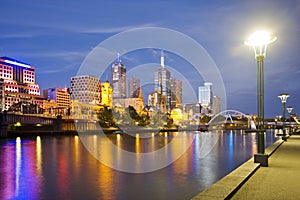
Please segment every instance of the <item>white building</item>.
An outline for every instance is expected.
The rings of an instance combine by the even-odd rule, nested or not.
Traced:
[[[204,86],[200,86],[198,89],[199,101],[198,101],[203,107],[207,107],[211,108],[212,104],[213,95],[212,90],[212,83],[204,83]]]
[[[96,77],[88,75],[84,75],[82,76],[76,76],[71,78],[71,87],[70,85],[71,93],[71,100],[78,100],[76,101],[86,104],[90,104],[88,103],[95,104],[100,104],[101,96],[101,86],[100,79]]]

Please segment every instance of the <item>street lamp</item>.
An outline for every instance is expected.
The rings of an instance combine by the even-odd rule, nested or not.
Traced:
[[[287,99],[290,95],[286,94],[281,94],[277,97],[280,98],[282,105],[282,125],[283,135],[282,140],[287,141],[285,127],[285,109],[286,109],[285,107]]]
[[[261,30],[262,31],[257,31],[250,35],[250,37],[244,43],[249,46],[253,47],[255,55],[255,58],[257,62],[257,110],[258,118],[257,122],[258,122],[257,126],[258,138],[258,153],[254,155],[254,161],[255,163],[259,163],[263,166],[267,167],[268,165],[268,156],[265,152],[264,129],[264,58],[266,55],[267,45],[275,41],[277,38],[267,31]]]
[[[293,107],[288,107],[286,108],[289,114],[289,124],[290,126],[289,131],[289,135],[293,134],[292,133],[291,119],[291,113],[293,109]]]

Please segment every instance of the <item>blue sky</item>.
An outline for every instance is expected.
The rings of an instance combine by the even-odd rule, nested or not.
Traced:
[[[258,29],[266,29],[271,31],[278,37],[277,41],[269,46],[265,63],[265,115],[270,118],[281,114],[281,104],[277,96],[281,93],[288,93],[292,96],[288,100],[287,105],[295,108],[293,113],[300,113],[299,101],[300,97],[300,62],[299,58],[300,46],[300,26],[297,20],[300,18],[300,0],[283,1],[279,0],[227,1],[216,0],[208,1],[160,1],[156,0],[150,1],[55,1],[44,2],[32,0],[23,1],[5,0],[1,2],[0,35],[0,56],[12,57],[34,65],[36,70],[36,81],[42,89],[69,86],[70,78],[76,75],[81,63],[92,49],[104,40],[116,34],[133,28],[146,27],[160,27],[172,29],[184,33],[202,45],[217,65],[225,85],[228,109],[235,109],[245,113],[256,113],[256,64],[253,51],[250,47],[245,46],[243,42],[250,33]],[[159,63],[159,57],[155,58],[153,53],[151,59],[141,58],[137,63],[142,63],[151,60]],[[130,66],[133,62],[124,60],[124,64]],[[170,65],[172,59],[170,54],[170,61],[166,60]]]

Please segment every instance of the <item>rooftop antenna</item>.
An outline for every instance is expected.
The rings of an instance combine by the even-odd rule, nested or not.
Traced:
[[[160,59],[161,63],[161,67],[164,68],[165,67],[164,62],[164,52],[165,51],[161,50],[161,61]]]
[[[117,53],[117,62],[119,63],[123,62],[121,60],[120,53]]]

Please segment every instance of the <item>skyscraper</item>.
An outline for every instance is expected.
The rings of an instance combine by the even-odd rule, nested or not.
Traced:
[[[201,86],[197,89],[199,89],[199,94],[198,92],[199,98],[199,103],[201,103],[201,106],[205,107],[210,109],[212,106],[213,97],[212,88],[212,83],[204,83],[204,86]]]
[[[118,53],[118,57],[114,64],[112,65],[111,72],[111,76],[113,92],[113,98],[126,98],[126,69],[122,62],[119,54]]]
[[[133,77],[131,78],[129,78],[128,81],[128,97],[131,98],[137,98],[139,96],[140,86],[140,79]]]
[[[214,95],[213,97],[212,110],[212,114],[216,114],[220,113],[221,109],[221,105],[219,104],[221,104],[220,99],[220,97]]]
[[[180,80],[174,79],[176,78],[172,78],[170,81],[171,93],[171,109],[175,108],[176,107],[178,108],[182,108],[182,81]]]
[[[169,70],[165,68],[164,61],[164,54],[162,50],[161,55],[161,68],[160,68],[155,71],[154,80],[154,88],[155,92],[158,92],[161,96],[159,104],[160,105],[160,109],[164,112],[170,111],[171,107],[171,97],[170,78],[171,74]]]

